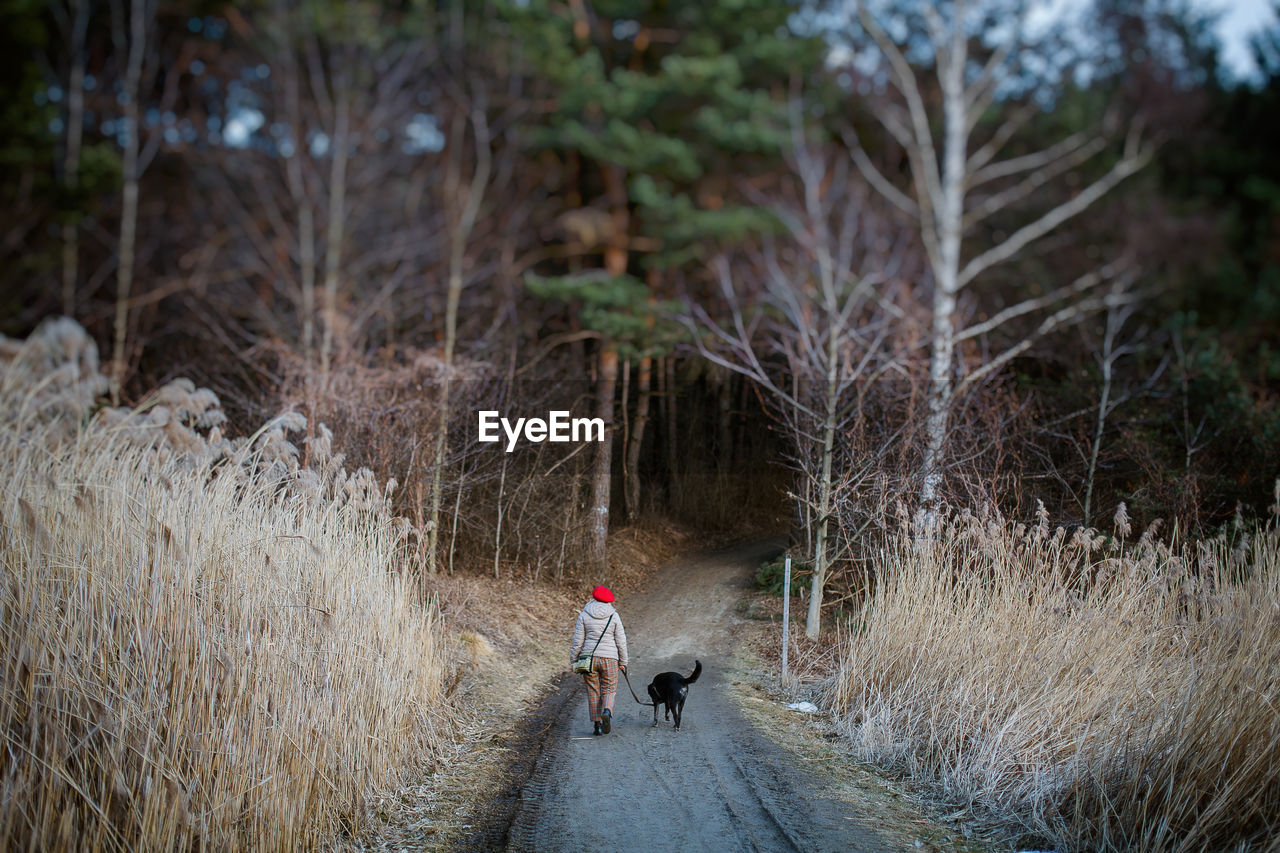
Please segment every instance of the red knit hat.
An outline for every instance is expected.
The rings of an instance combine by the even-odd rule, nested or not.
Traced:
[[[606,586],[596,586],[592,593],[594,599],[602,602],[611,603],[616,599],[614,595]]]

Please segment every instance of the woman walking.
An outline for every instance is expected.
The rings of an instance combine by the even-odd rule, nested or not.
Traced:
[[[626,671],[628,656],[625,631],[620,616],[613,605],[615,598],[612,592],[604,586],[596,586],[591,599],[584,607],[576,620],[571,647],[571,661],[574,666],[580,657],[591,657],[588,668],[583,674],[590,716],[595,735],[608,734],[611,729],[611,721],[619,671]]]

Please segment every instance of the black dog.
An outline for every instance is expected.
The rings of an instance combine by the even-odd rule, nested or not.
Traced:
[[[664,672],[657,675],[648,686],[648,694],[653,701],[654,713],[654,728],[658,725],[657,712],[659,703],[665,705],[665,719],[670,720],[673,712],[675,717],[674,729],[679,730],[682,714],[688,691],[688,685],[694,683],[700,675],[702,669],[700,661],[695,661],[695,667],[691,675],[687,678],[676,672]]]

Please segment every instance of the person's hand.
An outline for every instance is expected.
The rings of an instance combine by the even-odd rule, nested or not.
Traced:
[[[627,666],[625,665],[620,665],[620,671],[625,674],[626,674],[627,670]]]

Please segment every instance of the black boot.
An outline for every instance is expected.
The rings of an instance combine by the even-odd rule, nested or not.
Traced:
[[[604,734],[609,734],[611,730],[611,711],[605,708],[602,712],[602,717],[599,724]]]
[[[601,724],[598,720],[594,724],[594,729],[593,734],[598,736],[602,734]]]

